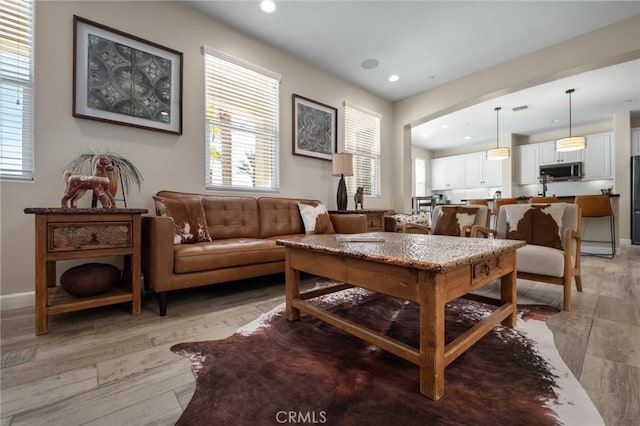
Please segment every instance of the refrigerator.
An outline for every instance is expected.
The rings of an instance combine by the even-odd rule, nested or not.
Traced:
[[[631,158],[631,235],[632,244],[640,244],[640,156],[635,156]]]

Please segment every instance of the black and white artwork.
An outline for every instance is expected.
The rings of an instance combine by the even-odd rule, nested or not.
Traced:
[[[182,53],[158,45],[84,19],[75,16],[74,89],[74,116],[177,134],[181,134],[181,91]]]
[[[333,152],[336,152],[337,134],[337,109],[295,94],[293,96],[293,135],[294,139],[293,148],[293,154],[307,156],[331,161]]]

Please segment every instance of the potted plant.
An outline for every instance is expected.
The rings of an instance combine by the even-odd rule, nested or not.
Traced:
[[[140,189],[143,178],[137,167],[129,160],[120,154],[108,151],[104,152],[95,152],[91,150],[81,153],[66,166],[65,170],[69,170],[79,174],[91,175],[92,161],[95,155],[104,154],[110,159],[115,169],[110,174],[110,192],[114,197],[118,188],[118,182],[120,183],[123,196],[124,207],[127,208],[126,196],[134,183]],[[92,207],[96,207],[97,203],[97,199],[95,193],[92,202]]]

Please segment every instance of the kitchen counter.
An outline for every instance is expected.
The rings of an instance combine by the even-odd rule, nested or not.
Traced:
[[[565,202],[572,202],[576,195],[564,195],[558,196],[553,194],[549,194],[546,196],[556,196],[560,201]],[[520,201],[526,201],[535,196],[517,196],[516,199]],[[614,194],[607,194],[611,198],[619,198],[621,194],[612,193]],[[486,198],[486,201],[490,202],[494,201],[494,198]],[[581,195],[603,195],[601,194],[578,194]],[[466,202],[468,199],[462,199],[461,202]],[[502,197],[505,198],[511,198],[509,197]]]

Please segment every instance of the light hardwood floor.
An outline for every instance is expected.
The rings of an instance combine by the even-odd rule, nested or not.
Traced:
[[[127,304],[99,308],[50,317],[48,335],[35,337],[33,308],[27,308],[1,312],[1,425],[173,425],[194,393],[195,381],[188,360],[171,352],[170,348],[174,343],[221,338],[284,301],[283,276],[272,276],[259,280],[251,280],[184,291],[169,295],[168,316],[158,317],[155,297],[149,292],[144,293],[142,315],[132,317]],[[612,260],[583,257],[583,275],[584,293],[574,293],[573,311],[552,316],[548,321],[561,355],[586,390],[608,425],[640,425],[640,248],[630,247]],[[519,280],[519,303],[540,303],[561,306],[562,298],[560,287]],[[496,293],[497,285],[489,285],[482,293]]]

